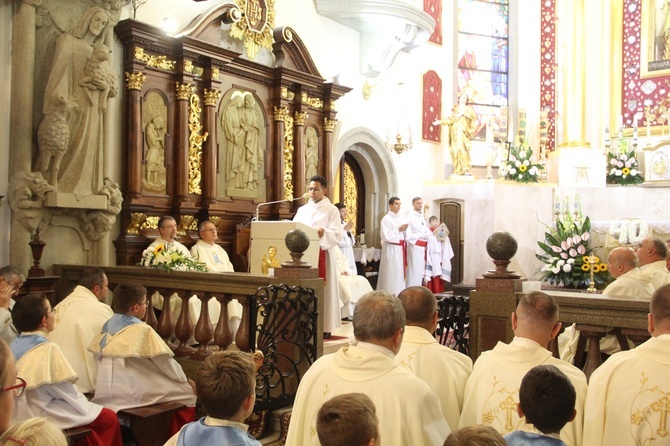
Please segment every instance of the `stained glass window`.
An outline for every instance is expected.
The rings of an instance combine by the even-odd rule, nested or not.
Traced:
[[[458,84],[459,92],[467,85],[475,89],[475,93],[472,103],[478,117],[478,127],[475,139],[486,139],[486,123],[492,115],[496,122],[500,107],[508,104],[508,71],[509,49],[508,40],[509,0],[458,0],[457,31]]]

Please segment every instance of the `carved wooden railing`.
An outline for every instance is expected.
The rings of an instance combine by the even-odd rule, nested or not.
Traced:
[[[438,323],[436,331],[437,339],[441,344],[465,354],[469,353],[469,297],[460,295],[443,295],[438,298]]]
[[[647,332],[647,317],[649,310],[649,299],[631,299],[611,298],[607,296],[565,291],[542,290],[555,298],[559,306],[559,315],[564,327],[574,323],[581,332],[583,339],[580,343],[582,353],[586,342],[589,344],[584,370],[587,377],[601,364],[599,340],[608,333],[616,334],[620,338],[623,349],[627,348],[627,339],[637,345],[650,337]],[[474,361],[483,351],[492,349],[498,341],[510,342],[514,336],[510,321],[510,317],[523,293],[513,292],[480,291],[475,290],[470,295],[470,355]],[[548,346],[556,355],[557,351],[555,345]],[[580,355],[579,346],[576,356],[577,362]]]
[[[189,356],[195,359],[202,359],[211,352],[211,345],[215,345],[223,351],[233,343],[233,335],[228,320],[227,304],[234,299],[242,305],[243,310],[239,328],[235,336],[235,344],[239,350],[250,351],[256,348],[257,344],[266,334],[257,331],[259,326],[257,322],[259,311],[263,309],[267,302],[262,299],[257,302],[256,293],[260,288],[278,284],[279,280],[271,277],[241,273],[219,273],[221,274],[156,270],[137,267],[103,267],[109,281],[111,291],[120,283],[143,285],[147,290],[148,301],[155,292],[161,293],[166,303],[175,293],[181,300],[181,313],[175,322],[169,305],[164,305],[158,321],[152,311],[147,312],[146,320],[173,349],[177,356]],[[61,277],[57,293],[57,302],[65,297],[75,286],[83,266],[79,265],[54,265],[54,272]],[[301,286],[306,289],[313,289],[316,296],[323,296],[323,279],[304,279],[297,281],[285,281],[290,285]],[[316,322],[315,337],[308,340],[316,350],[316,357],[322,355],[322,318],[318,318]],[[215,331],[210,319],[208,302],[214,298],[222,305]],[[198,299],[202,300],[201,311],[195,326],[191,323],[189,299]],[[322,313],[322,299],[317,299],[313,311]],[[192,336],[198,343],[197,350],[187,344]],[[178,342],[176,346],[171,342],[173,333]]]

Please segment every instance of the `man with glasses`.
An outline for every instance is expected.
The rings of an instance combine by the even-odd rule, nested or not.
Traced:
[[[59,346],[70,364],[79,377],[77,384],[80,391],[84,393],[92,393],[95,389],[95,385],[97,377],[97,365],[92,355],[87,349],[92,338],[99,333],[103,325],[113,314],[112,308],[105,303],[108,293],[108,280],[103,270],[97,267],[87,267],[82,270],[77,285],[73,291],[55,307],[55,329],[48,334],[48,338]]]
[[[8,344],[12,342],[17,335],[17,331],[13,324],[11,316],[11,309],[15,303],[14,298],[19,295],[19,291],[25,280],[25,278],[18,269],[10,265],[0,268],[0,339],[4,341]]]
[[[159,236],[149,245],[149,249],[153,249],[162,244],[167,251],[176,251],[186,258],[191,258],[191,255],[188,249],[182,244],[175,239],[177,235],[177,224],[175,219],[171,216],[164,216],[159,219],[157,226],[158,226]]]
[[[339,210],[326,198],[327,189],[327,180],[321,176],[315,176],[310,179],[308,190],[310,199],[308,203],[299,208],[293,220],[302,223],[315,229],[320,240],[319,262],[318,266],[319,272],[319,277],[325,279],[324,292],[324,332],[327,336],[341,326],[340,301],[339,296],[337,264],[335,251],[342,238],[342,228]]]

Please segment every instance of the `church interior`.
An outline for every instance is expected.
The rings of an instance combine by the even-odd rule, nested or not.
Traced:
[[[618,303],[613,307],[575,291],[594,282],[601,291],[610,279],[604,266],[612,248],[635,245],[647,237],[670,238],[670,217],[664,205],[670,183],[670,40],[667,35],[670,7],[661,0],[289,0],[48,0],[4,0],[0,7],[2,72],[0,90],[6,105],[0,112],[0,167],[0,264],[15,266],[55,294],[72,287],[84,265],[103,266],[111,284],[134,280],[153,290],[198,297],[204,304],[239,300],[243,307],[239,331],[205,329],[195,317],[175,333],[175,321],[189,319],[188,303],[151,321],[162,337],[171,337],[194,359],[205,353],[187,346],[190,337],[219,345],[252,348],[256,344],[254,303],[279,312],[265,295],[242,301],[259,287],[288,280],[323,292],[323,286],[312,276],[291,276],[276,268],[268,281],[269,249],[255,250],[253,223],[290,220],[307,201],[310,179],[317,174],[328,180],[327,198],[346,205],[359,269],[374,285],[382,246],[381,219],[388,213],[390,197],[400,197],[402,215],[411,210],[414,196],[423,198],[422,215],[445,223],[453,253],[450,285],[456,300],[439,308],[446,321],[463,325],[463,298],[470,290],[470,354],[473,358],[513,334],[507,320],[525,281],[557,291],[570,288],[560,301],[565,320],[583,327],[609,326],[617,311],[645,318],[621,318],[615,323],[633,339],[646,329],[647,303]],[[187,272],[131,274],[127,268],[140,265],[164,215],[175,217],[178,241],[190,248],[199,238],[199,223],[210,220],[216,228],[217,243],[226,251],[236,272],[224,281],[208,278],[190,284]],[[560,227],[574,227],[575,249],[581,248],[573,274],[543,249]],[[509,232],[518,244],[508,268],[512,276],[495,276],[490,235]],[[314,359],[324,353],[322,321],[313,316]],[[323,305],[302,294],[304,318]],[[290,261],[286,247],[273,249],[280,262]],[[459,349],[465,335],[443,335]],[[590,348],[587,364],[591,372],[599,365]],[[264,407],[270,413],[282,398],[269,398]],[[473,306],[476,294],[490,303]]]

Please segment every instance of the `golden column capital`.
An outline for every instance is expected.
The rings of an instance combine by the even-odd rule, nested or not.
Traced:
[[[285,107],[276,107],[275,105],[274,110],[273,117],[274,121],[284,121],[287,116],[289,115],[289,110]]]
[[[307,112],[302,112],[296,111],[295,114],[295,125],[302,126],[304,126],[307,118],[308,116]]]
[[[217,103],[219,98],[220,98],[221,94],[220,90],[216,89],[212,89],[210,90],[206,89],[205,88],[203,93],[205,106],[216,106]]]
[[[175,82],[176,86],[176,96],[178,100],[188,100],[192,92],[193,88],[192,84],[186,83],[181,83],[180,85],[179,81]]]
[[[324,117],[324,131],[327,132],[333,132],[337,121],[336,119],[330,119],[326,117]]]
[[[133,73],[125,72],[126,81],[126,85],[129,90],[136,90],[141,91],[143,84],[146,79],[146,74],[141,72]]]

